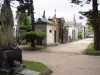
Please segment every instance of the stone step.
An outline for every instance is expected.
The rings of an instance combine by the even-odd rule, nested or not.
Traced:
[[[39,72],[27,69],[22,70],[24,71],[18,72],[24,75],[39,75],[41,73]]]

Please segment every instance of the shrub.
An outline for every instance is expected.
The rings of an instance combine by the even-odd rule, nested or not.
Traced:
[[[81,39],[82,39],[82,33],[79,29],[78,34],[78,38]]]
[[[28,39],[26,40],[31,41],[31,39],[42,39],[42,40],[46,37],[46,33],[44,32],[37,32],[31,31],[29,32],[24,32],[21,37],[23,38],[21,39]]]

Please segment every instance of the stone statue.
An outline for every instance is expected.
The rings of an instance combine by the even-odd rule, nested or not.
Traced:
[[[13,31],[13,26],[14,24],[12,11],[10,7],[10,3],[9,0],[5,0],[3,6],[2,4],[1,13],[1,17],[0,15],[1,21],[1,29],[0,27],[1,31],[0,29],[1,33],[0,46],[1,49],[13,49],[15,46],[14,38]]]
[[[16,75],[12,73],[14,73],[22,70],[22,65],[21,67],[22,59],[22,51],[15,45],[15,41],[13,33],[13,28],[14,24],[12,11],[10,7],[10,0],[4,0],[4,2],[1,9],[0,19],[0,75],[4,75],[6,74],[1,74],[2,72],[1,71],[4,71],[9,73],[6,75]],[[17,63],[16,65],[16,62],[20,64],[20,66],[16,67]]]

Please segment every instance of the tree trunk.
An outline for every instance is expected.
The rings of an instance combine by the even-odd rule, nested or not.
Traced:
[[[33,10],[34,10],[33,4],[33,0],[30,0],[30,7],[31,19],[32,27],[32,31],[34,31],[34,14]],[[31,47],[35,47],[35,45],[34,36],[33,39],[31,41]]]
[[[100,50],[100,29],[99,24],[98,11],[98,7],[97,0],[92,0],[93,12],[93,20],[94,32],[94,47],[96,50]]]

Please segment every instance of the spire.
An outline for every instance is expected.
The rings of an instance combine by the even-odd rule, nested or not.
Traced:
[[[76,26],[76,22],[75,13],[74,15],[73,22],[73,26]]]
[[[55,10],[55,17],[56,15],[56,8]]]
[[[45,10],[44,10],[42,18],[46,18],[45,14]]]

